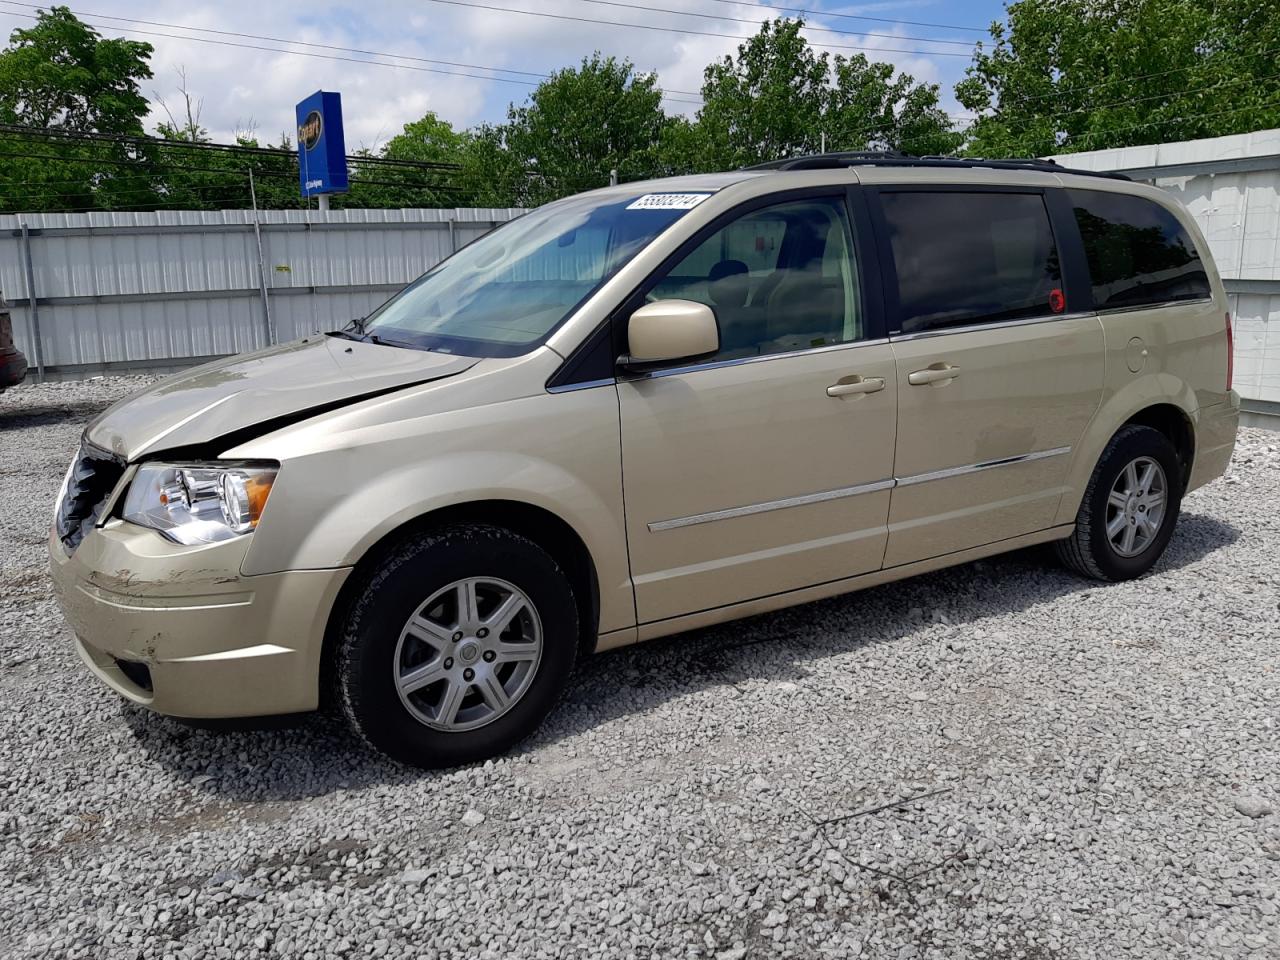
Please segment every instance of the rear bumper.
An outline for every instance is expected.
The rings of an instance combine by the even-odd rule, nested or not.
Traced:
[[[318,707],[320,662],[327,618],[349,569],[300,571],[249,577],[238,574],[248,543],[235,541],[194,548],[169,543],[152,531],[117,521],[91,533],[69,559],[55,537],[49,543],[53,581],[66,618],[75,633],[78,652],[92,673],[122,696],[163,714],[191,718],[229,718],[304,712]]]
[[[1240,416],[1240,396],[1232,389],[1224,402],[1201,408],[1197,417],[1196,432],[1196,447],[1193,465],[1187,488],[1187,493],[1225,474],[1234,449]]]

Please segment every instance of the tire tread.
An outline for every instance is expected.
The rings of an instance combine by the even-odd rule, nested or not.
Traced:
[[[358,595],[347,611],[335,653],[332,685],[334,698],[351,729],[368,748],[376,752],[382,751],[369,734],[362,719],[361,684],[358,676],[360,653],[359,627],[362,617],[383,583],[404,565],[433,550],[461,539],[489,539],[497,546],[514,542],[542,553],[552,569],[568,583],[569,579],[553,557],[533,541],[502,527],[480,523],[454,523],[407,537],[389,549],[360,588]],[[512,748],[536,732],[536,726],[527,730],[521,737],[510,744]],[[567,683],[567,678],[555,702],[563,698]],[[570,671],[576,663],[575,643]]]
[[[1115,450],[1130,439],[1151,435],[1167,445],[1168,439],[1157,430],[1143,425],[1129,424],[1117,431],[1107,444],[1087,484],[1075,522],[1075,528],[1069,537],[1054,543],[1055,552],[1060,562],[1080,575],[1097,580],[1111,582],[1118,579],[1104,571],[1097,558],[1098,551],[1108,547],[1094,543],[1093,534],[1096,490],[1104,471]],[[1170,490],[1170,511],[1176,510],[1179,498],[1173,497]],[[1172,513],[1171,520],[1176,519],[1176,513]],[[1175,482],[1171,475],[1168,483]]]

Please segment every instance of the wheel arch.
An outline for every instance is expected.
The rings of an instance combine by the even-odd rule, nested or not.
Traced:
[[[1149,378],[1147,382],[1137,381],[1128,389],[1120,391],[1105,401],[1082,438],[1067,479],[1055,522],[1060,525],[1074,523],[1085,489],[1107,445],[1119,430],[1128,425],[1150,426],[1168,437],[1178,454],[1184,489],[1190,478],[1196,451],[1196,408],[1193,393],[1186,384],[1159,383],[1160,389],[1153,389]]]
[[[580,656],[595,652],[600,612],[600,595],[598,575],[594,561],[583,539],[567,521],[546,508],[518,500],[486,499],[451,504],[427,511],[404,522],[385,533],[365,550],[346,579],[330,611],[324,636],[321,666],[321,697],[332,689],[332,669],[342,623],[369,574],[379,561],[407,539],[456,523],[481,523],[502,528],[529,539],[550,554],[569,576],[578,607]]]
[[[1157,430],[1169,439],[1178,456],[1181,473],[1181,484],[1184,489],[1189,481],[1195,454],[1195,429],[1191,418],[1183,409],[1172,403],[1165,402],[1147,406],[1130,416],[1117,430],[1127,425],[1141,425]]]

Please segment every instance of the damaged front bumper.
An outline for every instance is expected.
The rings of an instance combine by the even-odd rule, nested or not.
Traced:
[[[241,576],[240,569],[252,536],[202,546],[175,545],[151,530],[117,520],[91,532],[69,558],[52,532],[49,543],[53,580],[66,618],[75,633],[78,651],[92,673],[123,696],[164,714],[188,718],[250,717],[315,710],[319,703],[319,675],[326,621],[349,569],[295,571],[257,576]]]

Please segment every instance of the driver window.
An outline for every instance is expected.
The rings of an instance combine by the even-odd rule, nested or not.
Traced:
[[[820,198],[782,203],[754,210],[716,231],[656,283],[646,300],[685,299],[710,305],[719,324],[721,348],[711,361],[789,352],[859,340],[863,334],[858,281],[850,225],[842,198]]]

